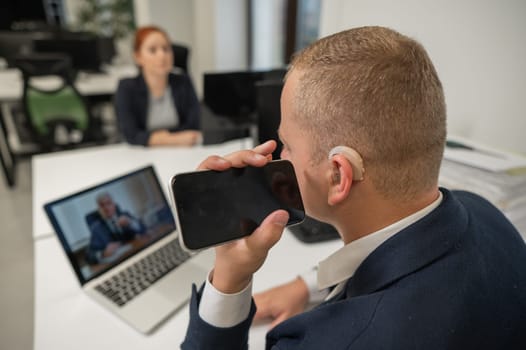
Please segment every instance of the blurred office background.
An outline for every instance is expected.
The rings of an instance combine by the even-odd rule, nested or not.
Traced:
[[[403,0],[395,2],[384,0],[361,1],[351,0],[35,0],[27,1],[5,0],[0,3],[0,90],[8,92],[0,98],[3,138],[0,143],[0,150],[8,162],[13,159],[17,166],[11,174],[16,182],[11,188],[3,177],[0,182],[0,275],[3,279],[0,289],[0,348],[31,349],[33,345],[33,257],[31,228],[31,155],[56,150],[56,146],[44,148],[23,131],[23,125],[16,125],[25,112],[20,106],[20,99],[8,94],[14,79],[22,79],[22,74],[13,75],[17,68],[17,56],[57,52],[49,48],[62,39],[70,50],[76,43],[90,41],[94,46],[89,55],[73,55],[66,60],[72,69],[70,78],[80,84],[117,72],[124,76],[134,75],[131,45],[133,29],[141,25],[154,24],[165,29],[175,44],[188,48],[190,53],[186,67],[203,102],[205,123],[231,137],[254,137],[253,126],[271,134],[254,115],[257,104],[254,87],[257,83],[262,98],[268,97],[274,104],[264,111],[275,113],[281,78],[292,53],[318,38],[347,28],[364,25],[382,25],[391,27],[420,41],[427,49],[435,64],[444,86],[448,108],[448,130],[450,134],[464,137],[501,150],[526,154],[524,103],[526,88],[526,68],[523,63],[526,52],[524,41],[526,34],[526,2],[519,0],[471,0],[461,1]],[[120,141],[114,122],[111,91],[88,96],[89,109],[98,120],[99,133],[90,146]],[[229,97],[214,96],[232,72],[237,79],[235,83],[252,85],[252,96],[236,96],[246,104],[232,111],[220,103]],[[265,81],[279,82],[265,85]],[[214,140],[221,142],[221,135]]]

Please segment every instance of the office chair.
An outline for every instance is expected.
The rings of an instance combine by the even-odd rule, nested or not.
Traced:
[[[6,183],[10,189],[15,186],[15,159],[12,153],[7,140],[7,132],[2,122],[2,118],[0,118],[0,161],[5,179]]]
[[[188,74],[188,65],[189,51],[190,51],[188,47],[172,43],[173,57],[173,64],[175,68],[179,68],[180,69],[186,74]]]
[[[72,68],[69,56],[62,54],[34,54],[25,56],[20,56],[15,59],[16,66],[22,71],[23,79],[23,89],[22,106],[26,119],[26,123],[35,141],[41,146],[44,151],[50,151],[56,149],[70,148],[87,141],[93,141],[97,138],[94,130],[90,128],[93,120],[90,115],[90,111],[85,101],[73,84],[75,74]],[[34,84],[33,78],[41,76],[54,76],[59,78],[60,83],[57,88],[45,89]]]

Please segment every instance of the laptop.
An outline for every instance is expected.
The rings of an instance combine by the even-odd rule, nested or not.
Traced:
[[[172,211],[164,195],[153,167],[147,166],[43,205],[45,210],[83,290],[92,298],[142,333],[151,333],[164,321],[190,299],[192,283],[202,284],[213,264],[213,252],[207,251],[192,255],[182,249],[179,243]]]

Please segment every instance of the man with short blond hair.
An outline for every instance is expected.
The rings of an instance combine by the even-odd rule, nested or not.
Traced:
[[[273,318],[272,328],[267,335],[267,349],[526,349],[526,336],[522,329],[526,320],[526,246],[515,228],[494,206],[475,194],[438,188],[438,176],[446,135],[446,111],[442,86],[433,65],[422,46],[415,41],[388,28],[362,26],[321,39],[304,50],[292,61],[282,93],[279,135],[283,145],[282,157],[294,165],[307,215],[334,225],[345,245],[319,264],[315,283],[308,274],[252,297],[252,277],[264,262],[271,247],[278,242],[288,219],[288,213],[282,209],[271,213],[250,236],[217,247],[214,269],[199,292],[194,288],[190,308],[190,322],[182,349],[246,349],[250,324],[254,318]],[[225,157],[211,156],[200,165],[200,169],[226,170],[231,167],[264,166],[277,145],[271,140],[250,150],[236,152]],[[324,302],[307,312],[304,308],[315,297],[325,298]]]

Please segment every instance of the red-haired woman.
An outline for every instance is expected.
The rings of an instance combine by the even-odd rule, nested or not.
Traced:
[[[120,80],[115,99],[115,106],[119,129],[128,143],[148,146],[169,145],[192,146],[201,139],[200,126],[200,114],[199,103],[193,86],[188,76],[181,74],[173,74],[173,53],[169,38],[165,31],[155,26],[140,27],[136,32],[134,43],[134,58],[141,71],[137,77]]]

